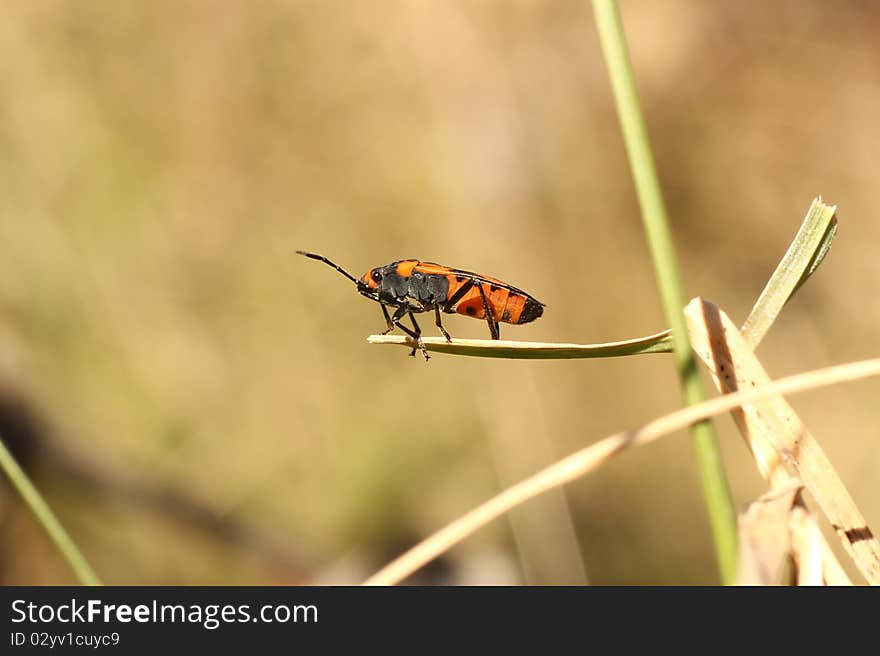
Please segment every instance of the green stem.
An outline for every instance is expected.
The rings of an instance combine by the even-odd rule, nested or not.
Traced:
[[[69,564],[80,583],[84,585],[101,585],[101,582],[73,541],[57,519],[48,505],[15,460],[0,438],[0,466],[51,539],[61,554]]]
[[[618,7],[614,0],[593,0],[598,31],[611,82],[653,262],[664,312],[672,332],[674,355],[681,380],[683,399],[688,406],[698,403],[705,399],[689,340],[683,312],[684,300],[666,213],[649,143],[646,127],[640,108]],[[703,489],[716,549],[722,581],[728,584],[735,579],[737,552],[736,517],[713,428],[709,422],[702,422],[691,427],[695,440]]]
[[[801,285],[815,272],[827,253],[837,229],[836,206],[829,206],[822,202],[820,198],[815,198],[812,203],[802,224],[790,246],[763,290],[742,328],[743,335],[753,348],[758,345],[784,306]]]

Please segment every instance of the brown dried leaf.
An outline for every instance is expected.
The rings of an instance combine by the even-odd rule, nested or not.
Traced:
[[[755,458],[762,475],[776,488],[792,478],[792,473],[803,481],[838,534],[844,546],[867,581],[872,584],[880,584],[880,546],[848,492],[818,443],[783,397],[778,396],[742,405],[732,414]],[[685,312],[694,349],[708,367],[719,390],[725,393],[754,387],[768,383],[770,379],[743,336],[726,315],[715,305],[698,298],[689,303]],[[830,548],[823,546],[823,571],[839,582],[842,571],[838,564],[826,562],[831,555]]]
[[[802,485],[798,480],[792,480],[785,483],[780,487],[772,489],[750,504],[740,515],[738,522],[740,546],[737,581],[742,585],[778,585],[787,559],[792,550],[792,542],[789,527],[790,516]]]

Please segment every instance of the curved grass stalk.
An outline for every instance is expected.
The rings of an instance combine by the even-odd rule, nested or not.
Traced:
[[[714,398],[658,418],[636,429],[609,436],[562,459],[503,491],[469,512],[463,515],[406,552],[365,581],[365,585],[394,585],[504,513],[538,495],[566,484],[594,470],[629,448],[646,444],[705,419],[727,412],[744,404],[779,395],[787,395],[831,385],[880,375],[880,358],[822,368],[786,377],[756,387]]]

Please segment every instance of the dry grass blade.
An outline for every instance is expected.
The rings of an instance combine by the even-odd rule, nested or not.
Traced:
[[[815,271],[826,256],[836,232],[837,222],[836,207],[824,204],[820,198],[815,198],[812,203],[794,239],[756,302],[741,331],[746,341],[754,348],[758,345],[784,306],[795,292]],[[760,471],[772,485],[778,487],[793,479],[783,467],[775,467],[776,453],[769,441],[753,435],[747,420],[740,409],[735,409],[732,413],[757,462]],[[818,546],[825,582],[834,585],[847,585],[851,583],[821,533],[813,533]],[[801,526],[816,526],[802,495],[797,495],[797,506],[792,511],[792,523]],[[800,578],[806,571],[802,568],[797,571]],[[722,389],[716,376],[716,388]],[[697,335],[692,334],[691,339],[698,339]],[[806,531],[800,531],[798,535],[804,535]],[[800,524],[796,518],[802,518]]]
[[[512,508],[544,492],[561,486],[597,468],[628,448],[645,444],[704,419],[726,412],[742,404],[782,394],[788,394],[847,381],[880,375],[880,359],[872,359],[799,374],[754,388],[722,396],[659,418],[638,429],[613,435],[574,453],[504,491],[452,522],[393,561],[364,583],[374,585],[392,585],[404,579],[425,564]]]
[[[450,343],[439,337],[423,337],[422,340],[427,350],[433,352],[458,355],[495,358],[524,359],[574,359],[616,357],[642,354],[672,352],[671,332],[667,330],[656,334],[629,340],[607,343],[587,344],[526,342],[503,340],[453,339]],[[403,346],[412,349],[416,344],[411,338],[398,335],[369,335],[368,342],[372,344],[389,344]]]
[[[760,473],[773,487],[780,488],[788,482],[798,480],[780,465],[778,453],[770,440],[762,435],[763,426],[760,422],[756,423],[738,407],[731,411],[732,416],[755,459]],[[816,539],[819,545],[824,582],[830,585],[852,585],[850,581],[824,537],[818,532]],[[690,335],[696,352],[700,355],[716,352],[709,347],[707,326],[700,321],[695,325],[691,319]],[[721,363],[713,364],[702,358],[709,368],[716,386],[722,392],[727,391],[723,385],[719,374],[728,366]],[[809,518],[809,524],[816,525],[801,494],[797,496],[798,516],[803,515]],[[763,336],[763,332],[753,334],[749,343],[754,344]],[[689,315],[686,311],[686,316],[703,316],[693,311]],[[804,264],[812,258],[800,257]],[[770,307],[757,303],[756,308],[766,308]],[[762,326],[769,327],[767,322],[759,322]],[[790,278],[795,275],[788,269]],[[755,317],[755,309],[751,315]]]
[[[742,404],[742,408],[734,411],[733,416],[753,453],[762,475],[776,486],[790,476],[785,467],[790,467],[814,497],[868,583],[880,584],[880,546],[824,452],[785,399],[778,396]],[[762,386],[771,381],[748,343],[727,316],[716,306],[701,299],[695,299],[685,308],[694,349],[709,368],[718,387],[724,393]]]

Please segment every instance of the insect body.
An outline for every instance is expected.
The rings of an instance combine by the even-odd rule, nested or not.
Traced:
[[[527,293],[500,280],[471,272],[413,259],[397,261],[368,271],[361,279],[357,279],[340,267],[321,255],[297,250],[302,255],[323,262],[334,268],[356,284],[358,292],[381,305],[387,328],[383,334],[389,333],[397,326],[415,340],[426,360],[430,358],[421,340],[421,330],[413,314],[434,310],[437,326],[448,342],[452,338],[442,325],[440,313],[457,313],[486,320],[493,340],[500,337],[499,323],[521,324],[530,322],[542,316],[544,305]],[[412,330],[399,322],[408,314],[413,326]],[[389,314],[388,307],[394,308],[393,314]]]

